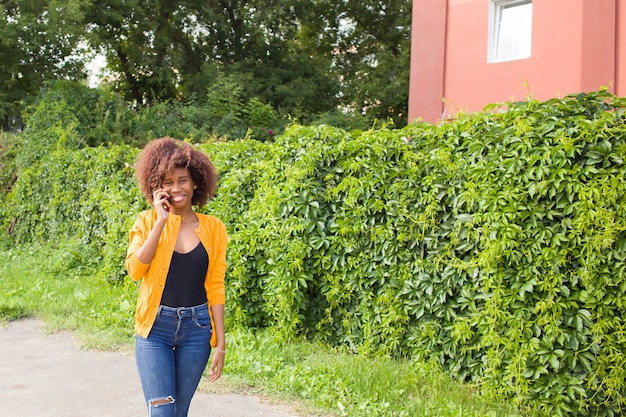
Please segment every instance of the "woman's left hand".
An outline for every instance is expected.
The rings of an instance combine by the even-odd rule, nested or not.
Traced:
[[[216,382],[220,377],[224,366],[225,358],[226,351],[224,349],[216,348],[213,351],[211,365],[209,371],[209,380],[212,382]]]

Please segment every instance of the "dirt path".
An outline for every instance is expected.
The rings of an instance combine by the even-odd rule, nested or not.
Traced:
[[[79,349],[70,333],[64,332],[49,335],[42,332],[43,324],[36,320],[28,319],[13,322],[0,330],[0,417],[137,417],[147,415],[133,356],[117,352],[103,352]],[[234,394],[218,394],[198,392],[191,403],[190,417],[297,417],[281,405],[268,404],[253,396]]]

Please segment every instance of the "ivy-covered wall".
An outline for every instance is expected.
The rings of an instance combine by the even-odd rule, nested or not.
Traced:
[[[484,388],[548,415],[626,415],[626,274],[626,116],[626,100],[600,91],[541,102],[533,101],[495,105],[481,113],[461,115],[441,125],[417,124],[398,130],[377,129],[349,132],[329,127],[291,126],[272,143],[248,140],[201,144],[220,170],[218,196],[205,210],[223,219],[230,234],[227,313],[229,326],[273,327],[287,336],[299,334],[362,354],[436,360],[455,375],[480,382]],[[2,226],[12,242],[23,243],[80,236],[84,245],[102,258],[98,269],[114,282],[124,277],[123,262],[127,231],[137,212],[145,207],[132,177],[132,164],[138,150],[124,144],[104,147],[70,149],[59,146],[18,170],[17,180],[8,194],[0,197]]]

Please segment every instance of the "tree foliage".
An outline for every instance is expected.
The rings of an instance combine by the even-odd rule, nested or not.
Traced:
[[[310,113],[321,113],[331,110],[337,105],[336,95],[338,84],[327,77],[329,62],[324,56],[314,56],[299,46],[298,35],[299,15],[306,11],[304,3],[277,1],[259,3],[254,1],[181,2],[153,1],[149,2],[94,2],[90,15],[94,43],[106,51],[112,71],[123,75],[112,85],[128,99],[141,104],[177,98],[181,92],[201,103],[205,101],[205,97],[222,77],[235,78],[246,88],[242,91],[244,102],[256,97],[278,109],[285,109],[300,116]]]
[[[3,2],[0,8],[0,117],[1,127],[5,129],[20,125],[21,112],[25,104],[34,98],[47,81],[66,78],[83,79],[86,75],[80,42],[84,33],[81,28],[83,23],[82,7],[85,0],[53,1],[17,1]]]
[[[64,2],[40,0],[36,2],[20,0],[4,4],[2,19],[0,78],[4,93],[0,97],[0,116],[7,122],[20,116],[22,100],[31,100],[45,83],[60,79],[85,80],[84,62],[90,54],[99,53],[106,57],[108,72],[105,85],[136,107],[176,101],[204,105],[214,89],[234,80],[241,89],[240,104],[245,107],[253,98],[269,105],[282,117],[291,116],[305,123],[333,114],[324,120],[336,120],[338,115],[348,115],[343,122],[357,121],[353,114],[359,114],[368,125],[376,118],[384,120],[390,117],[399,125],[405,125],[408,94],[408,60],[410,25],[410,1],[379,2],[275,0],[260,2],[255,0],[210,2],[155,0],[75,0]],[[236,113],[242,108],[231,108],[231,124],[239,123]]]
[[[389,118],[400,122],[397,126],[406,125],[408,106],[408,91],[410,48],[411,2],[403,1],[362,1],[352,0],[338,1],[324,0],[315,3],[311,8],[315,11],[306,16],[303,26],[303,41],[318,53],[332,56],[334,74],[342,81],[341,93],[343,97],[342,104],[381,120]]]
[[[626,102],[603,91],[541,102],[506,103],[483,113],[463,115],[441,126],[421,124],[402,129],[346,133],[338,129],[291,126],[274,144],[240,143],[206,146],[222,171],[220,197],[210,209],[232,225],[229,278],[230,320],[248,327],[272,327],[286,335],[303,334],[360,354],[433,359],[458,377],[478,382],[483,389],[514,400],[519,407],[544,416],[612,416],[626,413],[626,324],[624,320],[626,303],[626,180]]]
[[[230,237],[227,281],[229,326],[268,327],[287,338],[301,335],[357,354],[433,360],[452,373],[541,416],[614,416],[626,413],[626,180],[626,102],[603,91],[541,102],[504,103],[477,114],[463,114],[441,125],[419,124],[400,129],[383,128],[349,132],[329,126],[309,127],[291,124],[275,141],[241,140],[198,144],[213,160],[221,175],[217,198],[204,209],[224,220]],[[132,163],[138,150],[127,145],[84,147],[79,126],[69,123],[27,132],[29,146],[8,145],[1,164],[16,169],[15,175],[0,177],[7,192],[0,195],[0,226],[6,233],[3,244],[51,242],[72,237],[99,255],[97,272],[114,281],[121,279],[128,227],[137,212],[146,207],[132,176]],[[51,151],[30,159],[36,140],[44,140]],[[29,164],[13,164],[27,154]],[[71,110],[57,115],[70,118]]]

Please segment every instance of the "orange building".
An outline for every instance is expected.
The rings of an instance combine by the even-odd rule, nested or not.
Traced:
[[[409,102],[409,121],[421,119],[432,123],[458,111],[479,111],[489,103],[524,100],[529,96],[540,101],[573,93],[595,91],[604,86],[617,96],[626,96],[626,0],[413,0],[413,13]]]

